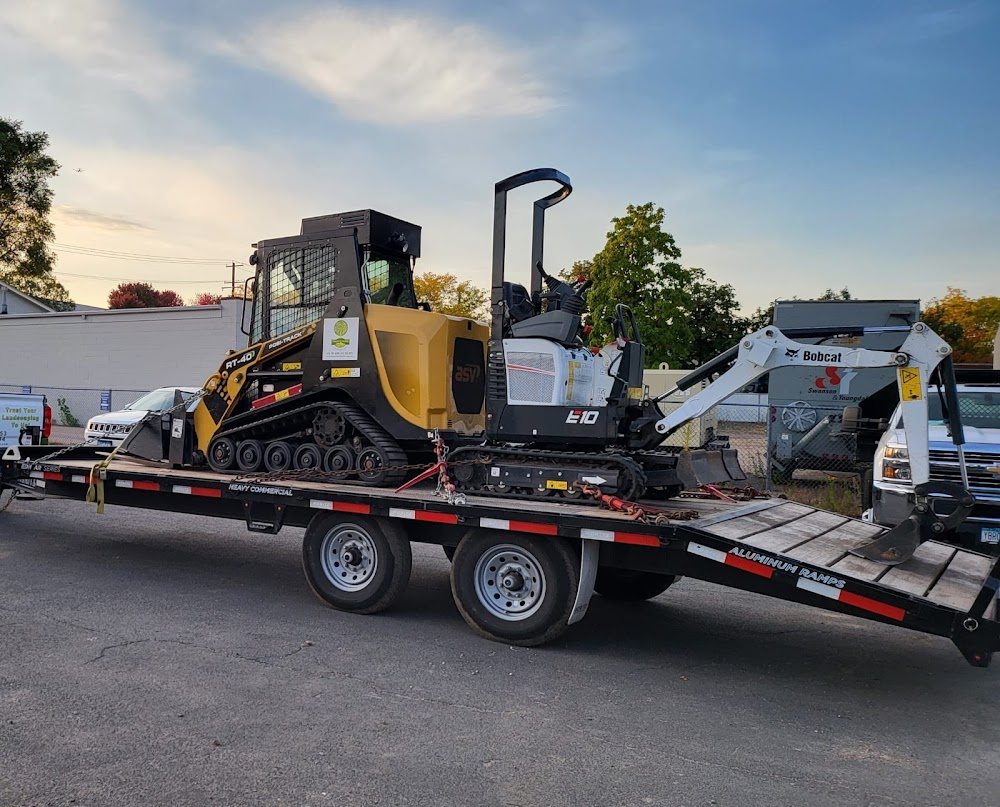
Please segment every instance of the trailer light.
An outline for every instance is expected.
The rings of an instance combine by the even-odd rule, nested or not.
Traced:
[[[43,416],[42,437],[47,440],[51,435],[52,423],[52,409],[46,402],[43,406]]]

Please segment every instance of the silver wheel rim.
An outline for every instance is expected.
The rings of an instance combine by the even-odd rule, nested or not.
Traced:
[[[345,592],[356,592],[365,588],[372,580],[378,569],[378,555],[374,542],[368,534],[355,525],[340,525],[325,535],[320,550],[321,562],[324,574],[332,585]]]
[[[498,545],[490,548],[480,557],[474,572],[476,593],[482,605],[494,616],[505,621],[521,621],[531,616],[540,608],[545,596],[545,578],[541,566],[533,555],[522,548],[512,545]]]

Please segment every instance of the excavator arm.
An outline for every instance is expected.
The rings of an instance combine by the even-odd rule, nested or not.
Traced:
[[[660,398],[689,388],[717,372],[722,373],[713,383],[690,398],[655,424],[656,431],[665,436],[767,373],[783,367],[808,366],[854,369],[895,367],[916,501],[911,517],[876,540],[855,550],[856,555],[889,564],[900,563],[908,559],[923,540],[957,526],[970,512],[975,500],[964,487],[956,484],[930,481],[929,466],[927,384],[932,372],[942,364],[946,383],[955,390],[950,348],[926,323],[918,322],[911,327],[802,329],[784,333],[772,325],[745,336],[738,345],[689,374]],[[907,334],[898,351],[888,351],[810,344],[794,341],[790,336],[802,338],[855,334],[896,331]],[[956,406],[948,406],[951,432],[960,456],[964,437]],[[942,497],[953,498],[957,502],[952,512],[943,518],[933,511],[933,502]]]

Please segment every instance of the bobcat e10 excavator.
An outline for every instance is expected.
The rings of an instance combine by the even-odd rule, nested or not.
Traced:
[[[491,325],[430,311],[415,298],[412,269],[420,252],[420,227],[370,210],[303,219],[300,235],[258,242],[250,261],[257,266],[248,348],[229,355],[205,384],[203,398],[191,414],[181,405],[166,414],[151,414],[125,439],[120,452],[181,467],[207,465],[216,471],[249,474],[320,470],[376,486],[397,486],[410,470],[434,461],[429,436],[437,432],[448,446],[452,476],[461,489],[492,495],[583,497],[586,485],[631,500],[655,491],[668,496],[699,485],[746,479],[732,449],[711,447],[680,451],[659,447],[670,433],[762,375],[783,366],[897,367],[915,492],[914,516],[859,553],[893,564],[910,556],[920,541],[962,519],[971,507],[971,496],[960,487],[928,482],[926,381],[938,364],[953,381],[949,347],[922,322],[910,327],[875,329],[901,331],[899,351],[852,349],[795,342],[791,339],[853,336],[867,329],[833,328],[781,332],[771,325],[745,337],[741,343],[680,380],[676,389],[687,390],[719,372],[723,375],[666,416],[643,388],[644,345],[634,315],[624,303],[616,307],[614,342],[599,349],[586,346],[581,320],[588,280],[570,284],[546,274],[542,263],[545,211],[572,193],[568,176],[548,168],[523,172],[496,183],[492,267]],[[557,189],[534,203],[530,290],[504,279],[507,192],[538,181],[555,181]],[[930,505],[932,496],[953,498],[953,512],[942,521]],[[961,444],[961,423],[952,430]]]

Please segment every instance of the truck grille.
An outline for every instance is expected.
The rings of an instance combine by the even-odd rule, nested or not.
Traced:
[[[133,426],[124,424],[94,423],[91,427],[91,431],[114,434],[119,434],[128,433]]]
[[[974,494],[977,490],[1000,495],[1000,473],[990,473],[987,468],[1000,467],[1000,453],[994,454],[983,452],[965,452],[969,486]],[[956,452],[937,450],[931,450],[929,454],[930,460],[930,478],[934,480],[961,483],[961,476]]]

